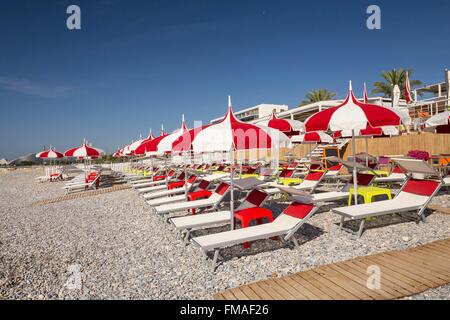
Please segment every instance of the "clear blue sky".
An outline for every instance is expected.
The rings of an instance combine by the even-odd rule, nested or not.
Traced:
[[[19,155],[40,150],[42,146],[51,144],[62,151],[81,143],[84,137],[100,148],[110,152],[147,132],[150,127],[158,134],[162,122],[167,130],[179,128],[181,116],[185,112],[189,127],[196,120],[207,121],[226,112],[228,94],[232,95],[235,109],[266,103],[297,105],[309,90],[325,87],[344,97],[348,80],[352,78],[356,92],[362,91],[363,80],[370,85],[380,79],[379,71],[405,67],[415,69],[413,77],[428,83],[442,81],[444,68],[449,67],[450,1],[310,1],[306,3],[299,1],[238,0],[140,1],[102,0],[66,1],[0,0],[0,157],[14,158]],[[82,12],[82,30],[70,32],[66,27],[66,9],[69,4],[79,4]],[[382,30],[369,31],[366,27],[366,8],[371,4],[378,4],[382,11]]]

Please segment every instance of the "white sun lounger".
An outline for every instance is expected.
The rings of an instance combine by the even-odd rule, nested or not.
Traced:
[[[86,182],[75,184],[66,185],[62,187],[65,190],[66,194],[77,191],[82,191],[92,189],[94,189],[96,185],[96,183],[100,177],[100,175],[98,175],[95,179],[86,183]]]
[[[212,206],[212,210],[215,210],[229,191],[230,185],[222,181],[214,191],[208,198],[193,201],[189,201],[180,203],[174,203],[157,206],[152,209],[158,214],[162,215],[174,212],[191,210],[192,209],[201,209],[203,210]]]
[[[439,190],[443,181],[428,179],[409,179],[403,186],[394,199],[346,207],[332,209],[332,212],[341,215],[341,220],[340,227],[344,230],[343,226],[345,219],[354,220],[360,220],[360,225],[356,236],[360,237],[363,231],[365,218],[385,215],[394,213],[398,214],[410,211],[417,211],[417,217],[418,221],[425,221],[424,211],[433,197]],[[420,160],[406,159],[392,159],[397,163],[408,173],[416,173],[426,175],[437,175],[436,171],[426,163]]]
[[[186,202],[187,200],[185,195],[183,194],[179,194],[177,195],[170,196],[168,195],[164,197],[152,199],[147,200],[146,203],[154,207],[166,204],[168,204],[180,202]],[[203,179],[199,182],[199,183],[193,190],[192,192],[203,190],[207,190],[211,185],[211,181]],[[184,193],[184,188],[181,189],[183,189],[183,193]],[[147,194],[144,195],[144,199],[146,195]]]
[[[169,220],[181,234],[185,233],[184,238],[185,243],[189,240],[190,232],[193,230],[203,229],[219,225],[229,224],[231,219],[231,212],[227,210],[226,211],[222,211],[206,213],[195,215],[180,217],[176,217],[169,219]],[[262,206],[268,197],[268,194],[261,190],[254,189],[248,193],[248,194],[239,206],[236,208],[235,213],[248,209]]]
[[[220,249],[248,242],[279,236],[284,236],[283,241],[292,240],[297,247],[298,244],[293,234],[318,210],[313,204],[303,204],[294,202],[285,209],[273,222],[260,225],[213,234],[192,238],[191,243],[201,248],[202,252],[207,256],[207,252],[214,251],[212,266],[214,271],[216,267]]]
[[[185,187],[183,184],[183,186],[169,190],[166,189],[168,188],[156,190],[156,192],[152,192],[146,193],[142,195],[144,199],[149,200],[159,198],[172,196],[181,194],[185,193],[186,187],[188,191],[191,190],[194,183],[197,178],[197,176],[196,175],[192,175],[187,181],[187,183]]]
[[[443,180],[443,186],[449,187],[450,185],[450,176],[446,177],[444,177]]]
[[[146,180],[145,182],[141,182],[133,184],[132,183],[132,187],[135,189],[139,189],[138,191],[141,193],[155,191],[150,188],[157,186],[163,186],[167,185],[168,182],[172,182],[175,178],[174,177],[174,173],[170,174],[169,172],[168,177],[169,177],[167,180],[165,179],[154,181],[153,181],[151,177]],[[180,179],[184,179],[184,172],[177,177]]]
[[[375,180],[376,183],[385,183],[398,182],[402,182],[406,180],[407,178],[406,174],[402,172],[402,171],[399,167],[395,167],[392,171],[389,176],[385,177],[377,177]]]
[[[310,172],[300,184],[296,186],[291,187],[297,190],[309,190],[310,193],[314,192],[314,191],[322,180],[325,175],[325,171],[318,171],[314,172]],[[281,193],[281,191],[279,187],[284,188],[285,186],[280,184],[272,183],[267,183],[273,188],[268,188],[263,190],[271,196],[276,194]]]

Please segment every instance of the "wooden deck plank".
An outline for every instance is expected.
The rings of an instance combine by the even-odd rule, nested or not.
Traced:
[[[292,295],[293,299],[299,300],[303,300],[307,299],[307,297],[303,295],[301,291],[297,290],[284,280],[284,278],[275,278],[272,280],[278,284],[278,285],[282,287]]]
[[[297,282],[293,280],[290,276],[285,277],[279,279],[282,281],[287,283],[286,284],[291,286],[297,293],[300,296],[299,299],[306,300],[315,300],[319,299],[319,297],[315,295],[307,289]]]
[[[305,288],[314,295],[318,297],[319,300],[323,299],[328,300],[333,298],[326,293],[322,291],[317,287],[310,283],[306,280],[299,275],[301,274],[295,274],[291,276],[291,280],[295,281]]]
[[[441,279],[435,277],[430,274],[428,270],[424,271],[423,269],[419,268],[415,265],[410,264],[405,261],[398,261],[395,257],[384,255],[377,258],[384,261],[391,266],[396,269],[400,273],[409,278],[420,282],[429,287],[439,286],[443,284]]]
[[[385,252],[327,265],[323,265],[309,270],[278,278],[273,278],[249,284],[238,288],[230,289],[214,295],[214,299],[394,299],[412,295],[446,284],[450,282],[450,238],[403,250]],[[379,266],[381,273],[381,288],[376,290],[367,288],[367,268],[372,265]]]
[[[332,264],[327,266],[333,270],[340,272],[343,276],[347,277],[350,281],[354,281],[356,285],[359,285],[360,289],[366,293],[366,294],[374,299],[392,299],[394,296],[388,292],[387,292],[382,289],[374,290],[367,288],[367,275],[363,275],[355,270],[352,272],[349,271],[349,265],[345,266],[346,270],[341,264]]]
[[[338,269],[332,268],[332,265],[324,265],[326,266],[321,266],[319,270],[325,272],[328,279],[344,289],[349,292],[357,298],[354,299],[369,300],[377,298],[375,294],[370,292],[370,291],[367,287],[362,285],[357,281],[348,277],[342,272]]]
[[[378,257],[371,257],[367,259],[373,262],[373,265],[379,265],[382,275],[382,279],[386,273],[390,275],[397,280],[397,284],[401,285],[401,286],[410,291],[410,295],[416,293],[417,291],[422,292],[426,288],[430,287],[422,283],[407,276],[402,272],[403,270],[396,268],[392,267],[392,265],[384,261]]]
[[[397,298],[409,293],[409,291],[405,291],[403,288],[399,288],[396,284],[392,282],[388,278],[384,277],[382,282],[381,285],[381,290],[383,290],[387,292],[393,296],[395,298]],[[367,267],[366,265],[362,265],[359,263],[355,261],[348,261],[350,262],[346,262],[353,268],[354,268],[359,271],[362,276],[365,280],[367,286],[368,275],[367,272]]]
[[[262,298],[254,291],[253,291],[251,287],[247,285],[245,285],[241,287],[240,288],[244,294],[248,297],[249,300],[261,300]]]
[[[239,300],[249,300],[247,296],[242,292],[241,287],[236,287],[238,288],[234,288],[230,289],[230,292]]]
[[[450,276],[450,265],[441,265],[440,262],[435,259],[431,259],[427,256],[424,255],[420,257],[401,252],[402,253],[397,254],[398,258],[407,261],[414,263],[419,267],[423,267],[424,269],[431,270],[435,276],[445,280]],[[392,254],[388,253],[386,254],[390,256]]]
[[[252,289],[262,300],[273,300],[274,298],[264,290],[257,284],[255,283],[250,283],[252,284],[248,284],[248,287]]]

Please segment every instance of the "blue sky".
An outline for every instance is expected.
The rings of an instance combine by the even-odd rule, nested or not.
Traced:
[[[297,105],[309,90],[324,87],[336,92],[340,98],[346,94],[348,80],[353,80],[355,91],[360,92],[365,80],[370,88],[374,81],[380,80],[379,71],[403,67],[414,68],[414,77],[428,83],[442,81],[444,67],[450,67],[449,59],[450,45],[448,41],[450,3],[446,1],[311,1],[307,3],[292,1],[246,0],[126,1],[114,0],[66,1],[0,0],[0,157],[14,158],[19,155],[40,150],[43,145],[52,145],[62,151],[81,143],[84,137],[106,151],[113,152],[117,147],[148,133],[150,127],[158,134],[162,122],[168,131],[180,127],[181,113],[185,114],[190,127],[195,119],[206,121],[226,113],[228,93],[232,95],[235,109],[266,103]],[[66,28],[66,7],[77,3],[82,9],[82,30],[70,31]],[[382,30],[367,30],[366,25],[366,9],[371,3],[381,6]]]

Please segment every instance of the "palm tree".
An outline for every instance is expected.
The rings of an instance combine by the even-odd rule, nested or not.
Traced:
[[[323,88],[315,90],[313,90],[306,94],[306,100],[302,101],[299,106],[302,106],[308,104],[322,101],[331,100],[336,96],[336,93],[335,93]]]
[[[381,93],[385,97],[392,98],[392,91],[394,86],[397,85],[399,86],[401,94],[401,98],[404,99],[405,89],[406,71],[409,77],[412,75],[413,71],[412,69],[394,69],[390,71],[385,71],[381,72],[381,76],[384,78],[385,82],[376,82],[373,84],[374,88],[372,91],[372,94],[377,94]],[[411,89],[414,87],[423,84],[420,80],[410,80],[410,85]]]

